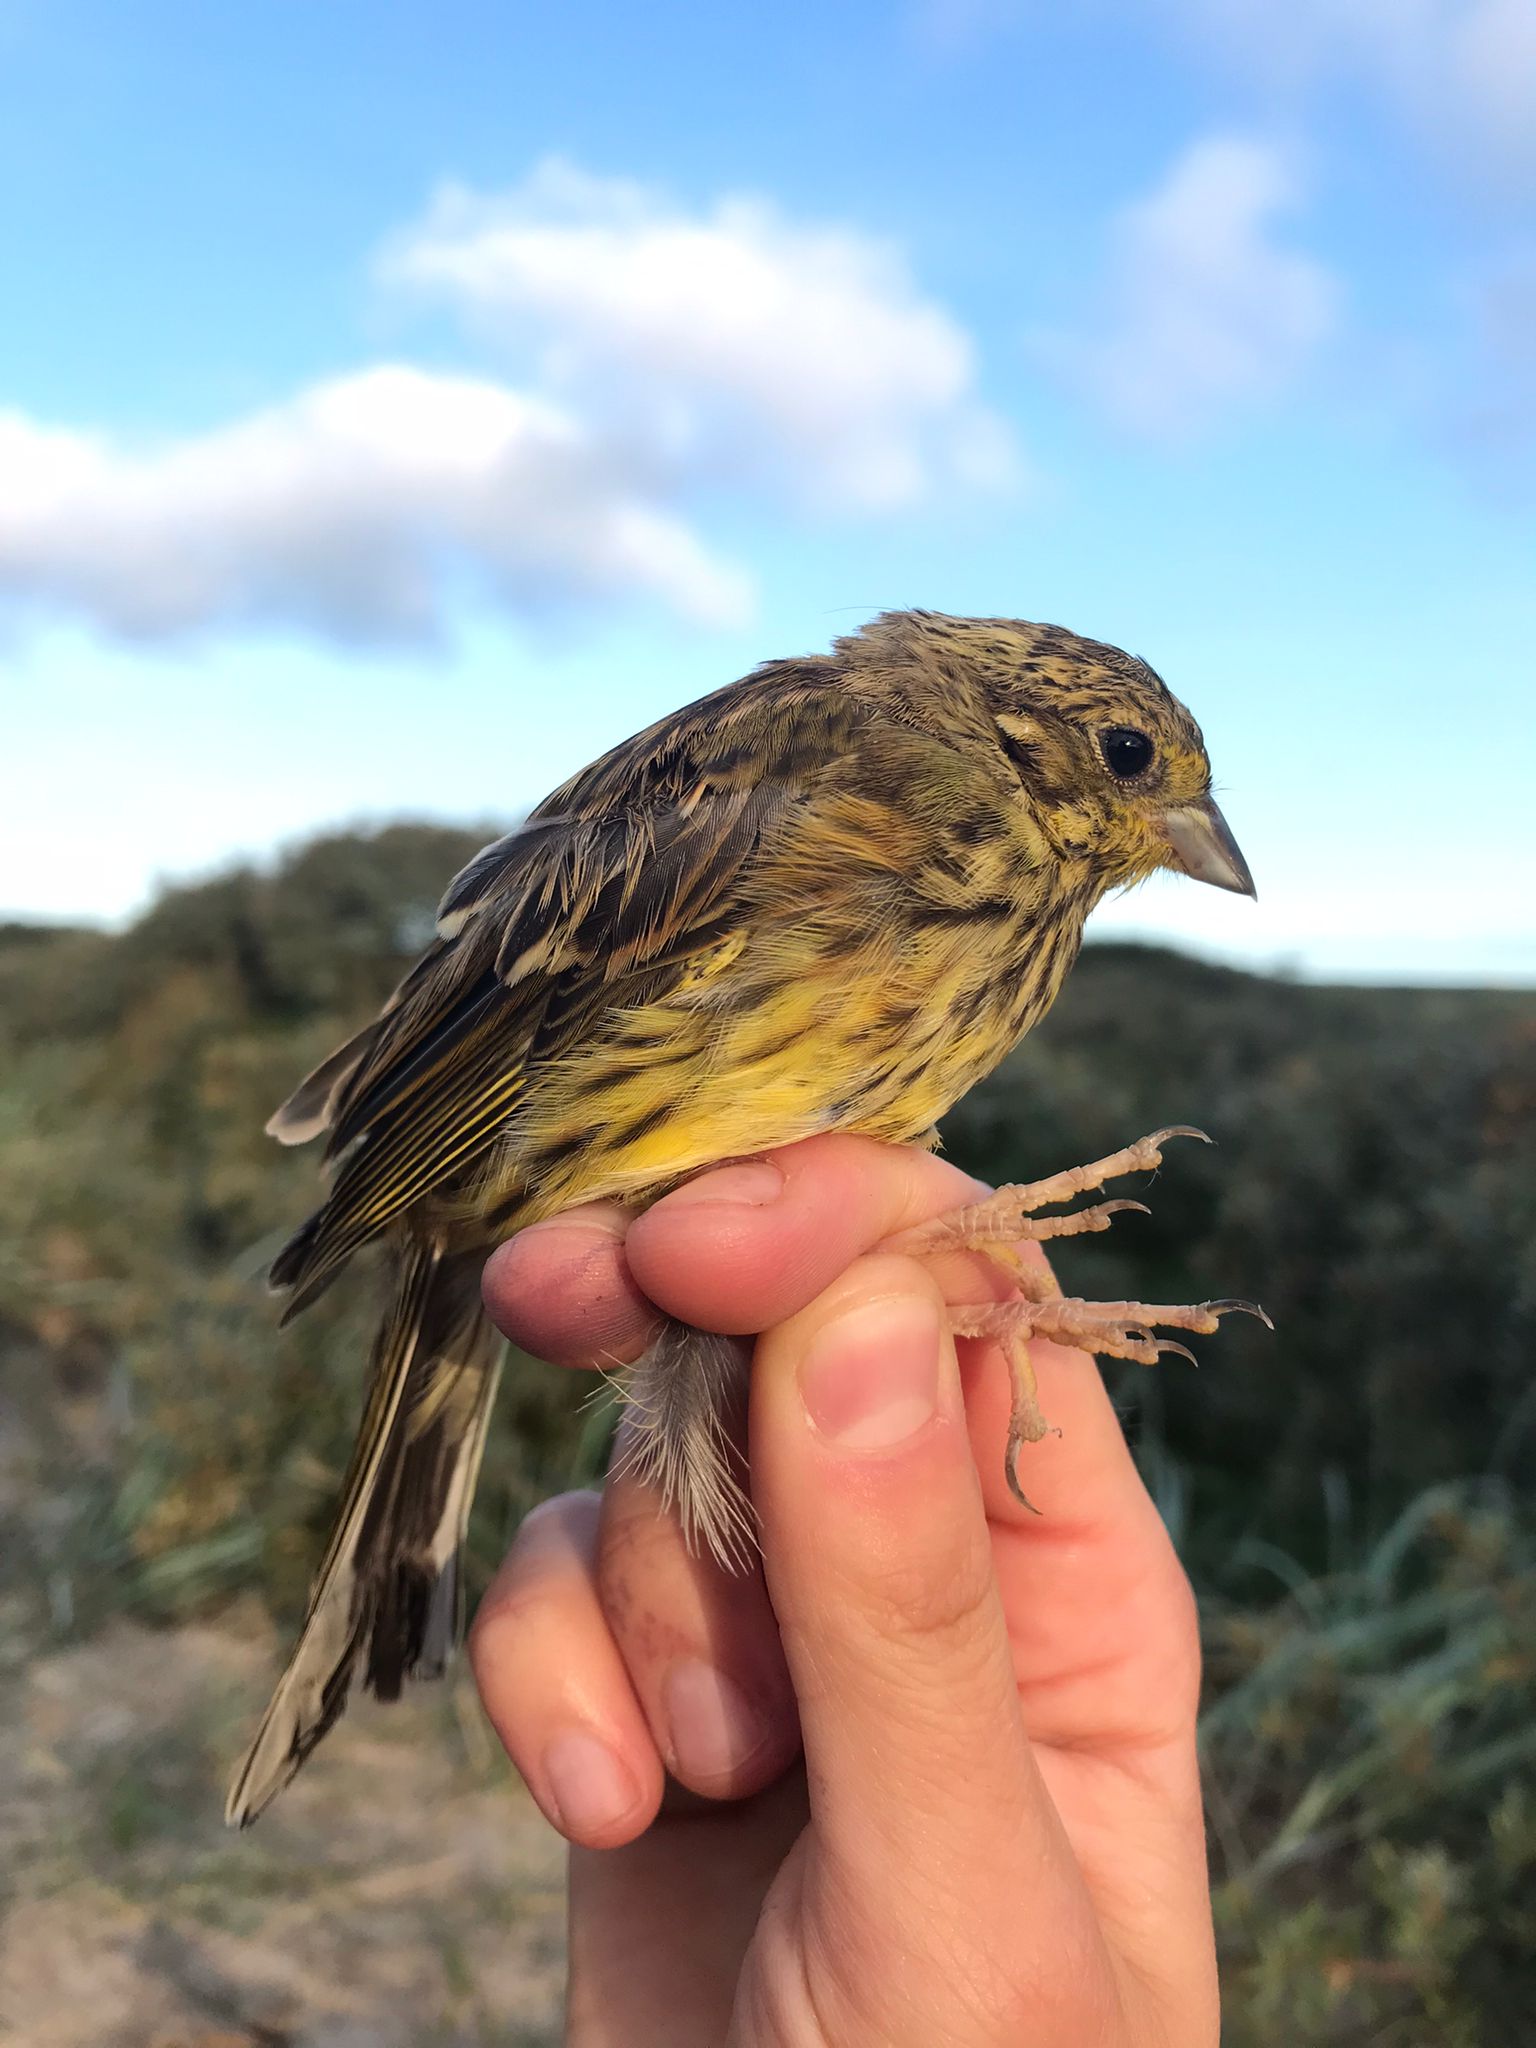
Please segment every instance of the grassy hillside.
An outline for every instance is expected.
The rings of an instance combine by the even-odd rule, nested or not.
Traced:
[[[1090,947],[1048,1023],[948,1121],[954,1156],[994,1178],[1019,1178],[1095,1155],[1163,1122],[1199,1123],[1219,1145],[1172,1147],[1146,1217],[1061,1250],[1062,1275],[1074,1290],[1167,1299],[1230,1293],[1264,1300],[1279,1334],[1236,1322],[1200,1346],[1204,1370],[1113,1368],[1134,1443],[1200,1588],[1208,1632],[1211,1814],[1234,2043],[1481,2044],[1526,2011],[1536,1924],[1536,1375],[1536,997],[1468,992],[1318,989],[1216,969],[1162,951]],[[368,1275],[359,1271],[280,1339],[259,1273],[314,1191],[312,1156],[272,1147],[260,1126],[296,1076],[369,1012],[423,941],[443,879],[484,835],[404,827],[315,842],[271,875],[242,872],[171,894],[124,935],[0,927],[0,1537],[13,1632],[37,1656],[92,1639],[107,1623],[186,1627],[258,1594],[284,1617],[299,1604],[350,1435],[369,1304]],[[473,1545],[484,1569],[528,1503],[601,1462],[601,1430],[574,1408],[568,1378],[515,1364],[486,1468]]]

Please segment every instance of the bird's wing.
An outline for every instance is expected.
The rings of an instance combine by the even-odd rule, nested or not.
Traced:
[[[623,744],[560,788],[517,830],[481,853],[451,884],[440,909],[439,937],[375,1021],[304,1081],[268,1127],[291,1143],[329,1128],[328,1156],[339,1162],[329,1199],[273,1262],[273,1284],[295,1289],[290,1314],[315,1296],[353,1252],[427,1191],[459,1176],[493,1143],[523,1095],[528,1060],[569,1046],[612,1000],[652,1001],[727,927],[743,870],[772,824],[813,795],[826,771],[843,760],[869,709],[811,672],[761,675],[704,700]]]

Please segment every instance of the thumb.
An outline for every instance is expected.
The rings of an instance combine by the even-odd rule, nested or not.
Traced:
[[[812,1854],[838,1924],[829,1930],[855,1995],[906,1996],[922,2012],[969,1954],[994,1982],[1003,1956],[1029,1977],[1029,1952],[1094,1943],[1094,1918],[1083,1883],[1025,1737],[1010,1646],[992,1571],[991,1541],[967,1434],[960,1377],[939,1291],[924,1268],[896,1255],[862,1258],[815,1302],[761,1339],[753,1381],[752,1462],[768,1580],[799,1702],[812,1804]]]

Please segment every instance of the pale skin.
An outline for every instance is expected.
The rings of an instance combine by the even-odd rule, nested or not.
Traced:
[[[1034,1348],[1042,1408],[1056,1432],[1024,1453],[1031,1512],[1008,1492],[1000,1452],[1008,1420],[1008,1371],[993,1345],[949,1338],[943,1306],[1001,1298],[1007,1279],[974,1252],[919,1260],[881,1249],[897,1233],[977,1198],[976,1184],[937,1157],[835,1135],[706,1174],[633,1220],[597,1204],[527,1230],[490,1260],[484,1293],[498,1324],[532,1353],[572,1367],[636,1356],[659,1307],[699,1327],[758,1336],[750,1408],[751,1484],[762,1527],[763,1571],[741,1579],[689,1555],[668,1511],[632,1480],[550,1501],[527,1520],[480,1608],[470,1647],[486,1710],[537,1802],[571,1843],[569,2042],[585,2048],[1216,2048],[1217,1990],[1194,1733],[1200,1657],[1191,1589],[1130,1456],[1093,1359],[1043,1342]]]

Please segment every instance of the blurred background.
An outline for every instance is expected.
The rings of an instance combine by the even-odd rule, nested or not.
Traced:
[[[223,1834],[222,1785],[300,1605],[351,1435],[370,1298],[362,1271],[281,1339],[260,1272],[313,1195],[313,1163],[260,1135],[294,1078],[368,1014],[425,938],[440,889],[462,859],[602,746],[766,657],[815,649],[887,605],[1052,618],[1144,653],[1201,717],[1259,905],[1163,881],[1111,906],[1057,1010],[945,1129],[954,1156],[997,1179],[1048,1171],[1180,1120],[1221,1141],[1169,1156],[1150,1217],[1060,1253],[1070,1288],[1160,1298],[1260,1296],[1280,1333],[1231,1326],[1190,1370],[1110,1368],[1130,1434],[1202,1596],[1211,1844],[1233,2048],[1283,2043],[1461,2048],[1517,2036],[1536,1992],[1536,829],[1530,821],[1536,538],[1536,12],[1528,0],[1084,0],[859,0],[840,8],[400,5],[0,4],[0,1726],[0,2036],[50,2048],[327,2048],[558,2040],[562,1925],[559,1850],[493,1748],[463,1676],[390,1712],[357,1710],[254,1836]],[[473,1532],[482,1574],[534,1499],[601,1468],[605,1426],[558,1374],[514,1360]]]

